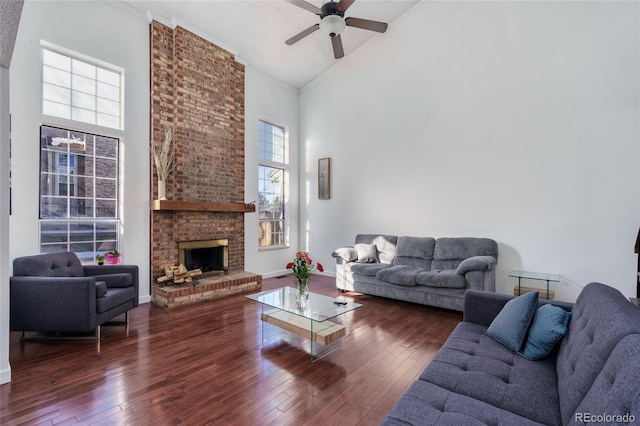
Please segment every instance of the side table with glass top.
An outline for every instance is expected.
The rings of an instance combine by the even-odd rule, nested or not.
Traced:
[[[524,288],[525,287],[521,287],[521,279],[533,280],[546,281],[546,299],[553,299],[555,296],[555,292],[551,291],[550,293],[550,283],[560,283],[560,275],[554,274],[542,273],[523,271],[518,271],[514,270],[509,273],[509,276],[512,277],[518,278],[518,291],[516,295],[521,295]],[[527,288],[527,292],[536,289]],[[545,293],[541,292],[541,296]]]
[[[276,341],[291,340],[296,336],[304,338],[302,346],[310,355],[313,362],[331,353],[340,347],[342,337],[346,336],[346,327],[340,323],[340,316],[361,307],[361,304],[352,302],[347,298],[342,297],[338,299],[314,293],[309,293],[309,300],[304,308],[299,307],[296,300],[297,289],[285,287],[244,296],[249,299],[261,303],[262,341],[263,348]],[[272,325],[281,333],[269,333],[267,328],[272,331]]]

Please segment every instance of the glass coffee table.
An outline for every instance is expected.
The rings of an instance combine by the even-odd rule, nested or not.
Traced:
[[[350,300],[352,299],[340,296],[336,298],[313,293],[309,293],[309,300],[304,308],[298,307],[296,300],[297,290],[291,287],[284,287],[244,296],[249,299],[261,303],[262,337],[262,344],[263,348],[275,341],[287,340],[291,342],[297,337],[303,340],[302,347],[310,354],[312,362],[325,356],[339,348],[341,344],[341,338],[346,335],[346,327],[340,323],[340,316],[363,306]]]

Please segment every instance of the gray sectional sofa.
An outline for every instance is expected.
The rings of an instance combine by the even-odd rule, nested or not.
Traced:
[[[551,355],[536,361],[529,361],[486,335],[487,328],[512,296],[469,290],[465,298],[464,321],[460,323],[428,366],[406,392],[384,420],[382,425],[565,425],[593,423],[598,424],[633,424],[640,421],[640,311],[617,290],[599,283],[591,283],[584,288],[574,305],[538,299],[538,304],[552,303],[572,312],[568,330]]]
[[[331,254],[336,260],[336,285],[339,290],[358,292],[455,310],[462,311],[465,292],[469,289],[495,291],[495,268],[498,256],[498,245],[494,240],[483,238],[460,237],[456,238],[442,238],[382,235],[378,234],[360,234],[356,236],[354,245],[337,249]]]

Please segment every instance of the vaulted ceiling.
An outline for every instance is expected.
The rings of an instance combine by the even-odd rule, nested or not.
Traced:
[[[334,59],[330,37],[318,30],[291,46],[284,44],[286,40],[320,21],[318,16],[289,2],[272,0],[244,0],[226,1],[222,0],[192,1],[120,0],[123,4],[167,24],[181,25],[232,52],[247,64],[278,81],[297,89],[301,88],[342,59]],[[400,0],[356,0],[346,12],[344,17],[355,17],[390,23],[387,32],[394,31],[393,22],[419,2]],[[341,35],[346,58],[373,37],[382,37],[386,35],[353,27],[347,27]],[[311,0],[311,4],[321,8],[323,2]]]

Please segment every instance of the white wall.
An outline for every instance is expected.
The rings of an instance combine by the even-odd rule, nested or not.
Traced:
[[[285,178],[286,194],[285,216],[289,234],[288,248],[259,250],[258,245],[258,213],[245,213],[245,269],[250,272],[259,273],[266,277],[278,276],[290,272],[284,269],[287,263],[292,261],[296,252],[301,248],[298,236],[299,219],[298,202],[299,188],[298,183],[299,167],[298,92],[275,81],[247,66],[245,76],[245,202],[258,201],[258,121],[261,120],[285,127],[289,149],[289,175]]]
[[[9,80],[10,74],[8,69],[0,67],[0,184],[0,384],[6,383],[11,380],[11,372],[9,360],[9,246],[9,143],[10,136],[9,127]]]
[[[149,243],[149,30],[145,16],[133,16],[128,8],[124,9],[116,3],[55,1],[57,2],[25,2],[11,68],[11,98],[12,130],[13,214],[10,221],[11,232],[10,247],[11,258],[38,253],[39,137],[39,126],[43,121],[40,111],[40,44],[42,40],[109,63],[125,69],[125,128],[122,139],[123,211],[121,216],[123,226],[121,247],[125,262],[140,265],[140,295],[143,302],[150,300]],[[96,132],[111,135],[113,131],[96,128]]]
[[[518,269],[561,274],[564,278],[556,298],[572,301],[587,282],[600,281],[618,288],[627,296],[635,296],[636,256],[633,252],[640,211],[639,146],[639,4],[635,2],[432,2],[422,2],[367,45],[350,55],[302,91],[300,102],[302,158],[306,158],[302,178],[301,222],[307,229],[301,236],[315,257],[330,266],[332,249],[352,242],[356,233],[380,232],[398,235],[440,236],[482,236],[497,239],[500,250],[496,291],[510,293],[515,282],[507,272]],[[317,201],[317,158],[332,157],[332,200]]]

